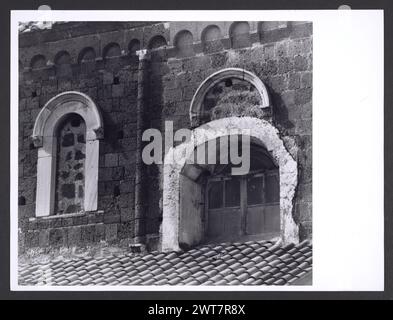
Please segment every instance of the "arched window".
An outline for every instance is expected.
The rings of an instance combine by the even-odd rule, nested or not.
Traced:
[[[81,211],[97,211],[98,162],[99,152],[99,141],[103,136],[102,118],[98,109],[92,100],[84,94],[77,92],[65,92],[49,100],[37,117],[34,127],[32,137],[35,146],[39,148],[38,152],[37,175],[36,216],[46,216],[59,213],[73,213]]]
[[[130,56],[135,56],[137,51],[141,49],[141,45],[139,40],[138,39],[134,39],[132,40],[131,40],[128,46],[128,51]]]
[[[115,43],[110,43],[104,48],[103,53],[103,57],[104,59],[120,57],[121,55],[121,50],[119,44]]]
[[[193,37],[190,31],[186,30],[184,30],[177,33],[174,39],[174,45],[176,49],[176,53],[178,57],[186,57],[194,55],[193,42]]]
[[[34,70],[41,69],[46,67],[46,60],[45,56],[41,55],[36,55],[31,59],[30,66],[32,70]]]
[[[71,76],[72,74],[71,63],[71,59],[70,54],[66,51],[62,51],[58,53],[57,53],[55,57],[55,61],[54,62],[56,66],[56,74],[59,76]]]
[[[201,36],[203,47],[204,52],[206,53],[210,53],[220,51],[224,48],[221,41],[222,37],[221,31],[219,27],[215,25],[208,25],[202,32],[202,36]]]
[[[250,46],[251,43],[250,38],[250,27],[248,23],[249,22],[234,22],[231,26],[229,32],[230,33],[231,45],[232,48],[241,48]]]
[[[148,49],[152,49],[151,50],[162,48],[166,46],[167,45],[167,41],[166,40],[163,36],[159,35],[157,35],[150,39],[148,46]]]

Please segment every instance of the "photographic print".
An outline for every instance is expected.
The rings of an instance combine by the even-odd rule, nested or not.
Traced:
[[[18,285],[43,287],[114,286],[251,286],[255,287],[312,285],[312,113],[313,91],[313,24],[309,21],[28,21],[19,23],[18,38],[19,61],[18,152]]]

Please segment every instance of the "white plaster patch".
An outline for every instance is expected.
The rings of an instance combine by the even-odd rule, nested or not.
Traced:
[[[262,142],[273,157],[279,167],[280,181],[280,210],[281,238],[284,243],[298,243],[298,227],[292,217],[293,205],[293,200],[297,184],[297,163],[285,147],[277,129],[267,121],[260,119],[249,117],[230,117],[209,122],[193,130],[190,141],[182,144],[169,150],[164,159],[163,182],[163,200],[162,247],[163,251],[179,250],[179,233],[180,205],[180,173],[186,162],[189,155],[189,151],[209,140],[214,139],[231,134],[236,130],[240,133],[246,130],[250,136],[255,138]]]

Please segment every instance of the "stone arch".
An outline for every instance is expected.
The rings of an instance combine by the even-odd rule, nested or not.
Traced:
[[[67,52],[68,51],[62,50],[55,55],[54,62],[56,65],[60,65],[71,64],[71,57],[69,53]]]
[[[250,46],[251,42],[250,37],[250,27],[249,23],[245,21],[240,21],[242,22],[236,22],[232,23],[229,29],[229,34],[231,42],[231,47],[234,48],[241,48]]]
[[[187,30],[183,30],[178,32],[175,36],[174,41],[174,45],[176,49],[176,52],[177,56],[182,57],[192,56],[194,54],[193,45],[193,36],[191,32]]]
[[[204,80],[200,85],[196,91],[192,99],[190,107],[190,122],[192,127],[200,126],[201,122],[201,118],[202,106],[203,100],[205,96],[209,89],[219,82],[229,78],[234,78],[247,81],[255,87],[259,94],[261,98],[262,103],[260,107],[263,108],[269,108],[271,107],[269,95],[265,85],[256,75],[246,70],[238,68],[227,68],[214,73]]]
[[[121,56],[121,49],[119,44],[114,42],[111,42],[104,47],[103,52],[103,58],[105,59],[116,58]]]
[[[103,138],[103,124],[101,115],[99,110],[92,100],[86,95],[82,93],[72,91],[62,93],[49,100],[38,115],[34,125],[32,137],[34,144],[38,149],[37,178],[36,211],[36,216],[47,216],[53,214],[54,206],[54,197],[56,165],[57,133],[57,127],[64,117],[73,113],[78,115],[85,121],[86,127],[86,143],[85,188],[84,211],[97,211],[98,162],[99,152],[99,139]]]
[[[181,214],[180,209],[180,182],[182,169],[185,165],[188,158],[188,152],[196,147],[210,140],[229,135],[235,130],[239,132],[245,132],[242,130],[247,130],[247,134],[253,138],[259,140],[268,150],[279,167],[280,185],[280,230],[281,238],[284,243],[296,243],[299,241],[298,234],[298,226],[295,222],[292,216],[293,208],[293,202],[298,178],[297,163],[286,149],[277,129],[266,120],[249,117],[230,117],[209,122],[197,128],[192,131],[190,140],[170,149],[164,158],[163,181],[163,211],[162,234],[161,244],[164,251],[176,250],[180,250],[179,243],[179,222]]]

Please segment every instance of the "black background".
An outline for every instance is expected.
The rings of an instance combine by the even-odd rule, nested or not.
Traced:
[[[2,45],[0,51],[1,88],[0,93],[0,149],[2,153],[0,170],[0,299],[150,299],[138,305],[142,315],[145,311],[149,305],[154,305],[154,299],[170,300],[175,299],[208,299],[207,303],[218,303],[217,300],[228,299],[238,300],[236,304],[242,304],[241,299],[267,299],[271,300],[284,299],[393,299],[393,214],[393,114],[392,109],[393,61],[392,50],[393,40],[392,36],[393,28],[393,1],[363,0],[352,1],[302,0],[291,1],[287,0],[200,0],[196,1],[174,0],[159,1],[149,0],[138,1],[122,0],[101,1],[95,0],[74,1],[64,0],[45,0],[41,1],[21,0],[1,0],[1,9],[0,28]],[[385,163],[384,167],[385,175],[385,292],[228,292],[124,292],[14,292],[10,292],[10,273],[10,216],[9,212],[10,164],[9,156],[10,142],[10,10],[34,10],[45,4],[49,5],[54,10],[185,10],[243,10],[336,9],[343,4],[350,5],[352,9],[384,9],[385,72],[384,77],[385,89],[384,100],[384,137]],[[177,305],[171,303],[167,300],[168,305]],[[256,304],[249,305],[258,308]],[[332,311],[326,310],[328,314]]]

